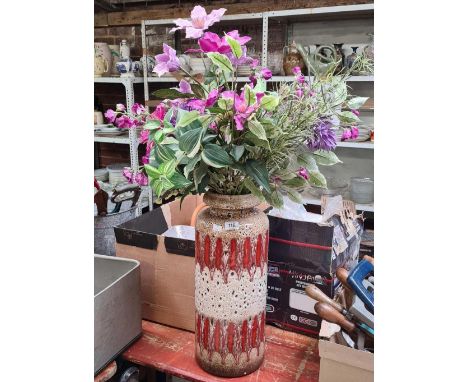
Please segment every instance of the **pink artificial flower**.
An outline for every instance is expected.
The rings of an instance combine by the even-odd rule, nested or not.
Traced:
[[[139,184],[141,186],[147,186],[148,184],[148,179],[146,175],[141,172],[138,172],[135,177],[135,183]]]
[[[302,74],[300,74],[296,76],[296,81],[300,84],[304,84],[305,80],[305,76]]]
[[[257,78],[253,75],[249,76],[249,78],[250,82],[252,86],[252,87],[256,87],[255,86],[257,82]]]
[[[147,164],[149,163],[149,159],[151,152],[152,149],[155,145],[155,141],[153,140],[149,141],[147,141],[145,155],[141,158],[143,164]]]
[[[230,52],[231,48],[225,39],[220,37],[215,33],[209,32],[205,32],[202,38],[198,39],[198,43],[202,51],[206,53],[209,52],[217,52],[223,54]]]
[[[351,112],[357,116],[361,115],[360,114],[359,110],[355,109],[352,109]]]
[[[123,115],[115,119],[115,124],[116,124],[118,128],[131,128],[137,125],[137,121],[133,119],[126,115]]]
[[[133,174],[130,168],[125,166],[122,173],[125,178],[126,178],[128,182],[132,183],[132,176]]]
[[[104,114],[107,119],[110,123],[113,123],[115,121],[116,117],[116,113],[112,109],[108,109],[105,114]]]
[[[256,95],[256,102],[259,106],[260,104],[260,102],[262,98],[265,94],[262,92],[257,92]]]
[[[180,69],[180,63],[175,50],[163,42],[163,51],[164,53],[156,55],[155,58],[156,62],[156,66],[154,67],[153,72],[157,73],[159,77],[166,73],[176,71]]]
[[[258,104],[251,106],[249,106],[245,99],[245,94],[243,90],[241,94],[242,95],[234,94],[234,108],[235,112],[234,119],[236,126],[236,130],[240,131],[244,130],[244,125],[249,116],[258,109]]]
[[[256,68],[259,64],[259,60],[257,59],[252,59],[252,60],[249,65],[250,65],[251,68]]]
[[[138,103],[134,103],[131,108],[132,113],[138,115],[143,114],[141,113],[145,112],[145,107],[142,105]]]
[[[292,71],[294,75],[298,75],[301,74],[301,70],[299,66],[295,66],[292,70]]]
[[[309,96],[311,97],[313,97],[317,94],[313,91],[310,91]]]
[[[341,137],[341,141],[344,141],[351,138],[352,135],[350,130],[348,129],[344,129]]]
[[[126,110],[126,108],[124,104],[119,103],[119,104],[116,105],[116,111],[118,111],[122,112]]]
[[[211,122],[209,126],[209,130],[210,129],[217,133],[218,132],[218,128],[216,123],[215,122]]]
[[[189,111],[193,110],[197,110],[201,113],[204,113],[205,107],[206,105],[204,101],[202,100],[193,98],[188,101],[187,100],[186,106],[188,107]]]
[[[296,94],[299,98],[303,96],[303,90],[301,89],[297,89],[296,92]]]
[[[251,37],[249,36],[240,36],[238,30],[234,30],[227,33],[227,35],[231,37],[237,41],[240,45],[244,45],[251,40]]]
[[[225,7],[217,10],[213,10],[208,16],[205,9],[198,5],[196,5],[193,9],[191,13],[191,21],[181,18],[174,20],[174,24],[178,25],[170,30],[171,33],[181,29],[185,29],[186,33],[186,38],[198,38],[202,36],[204,30],[209,29],[207,28],[219,21],[226,11]]]
[[[356,126],[352,126],[351,129],[351,138],[354,139],[358,138],[359,134],[359,130]]]
[[[306,180],[308,180],[309,179],[309,175],[307,169],[303,167],[302,167],[298,170],[297,174]]]
[[[272,73],[270,69],[266,68],[263,68],[261,71],[261,73],[262,77],[266,80],[270,79],[272,77]]]
[[[146,143],[148,140],[150,133],[150,131],[145,129],[144,128],[141,132],[139,139],[139,142],[142,144]]]
[[[241,46],[242,53],[241,57],[237,58],[232,52],[228,52],[226,55],[234,66],[246,65],[250,65],[252,67],[258,65],[258,60],[253,59],[252,57],[247,56],[247,50],[246,46]]]
[[[192,90],[189,82],[188,82],[184,79],[182,79],[179,84],[179,86],[178,91],[181,93],[188,94],[192,93]]]
[[[155,109],[150,115],[151,119],[156,119],[161,121],[163,120],[166,113],[166,110],[164,104],[161,103],[157,105]]]
[[[219,92],[220,91],[216,88],[210,91],[206,100],[205,105],[206,107],[210,107],[214,105],[218,98]]]

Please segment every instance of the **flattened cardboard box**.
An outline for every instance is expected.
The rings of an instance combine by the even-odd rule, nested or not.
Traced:
[[[141,279],[142,318],[190,331],[195,331],[194,277],[195,259],[195,245],[194,240],[173,238],[162,236],[172,225],[190,225],[191,216],[198,205],[202,203],[202,198],[197,196],[190,196],[184,199],[181,210],[179,200],[164,205],[154,210],[114,228],[116,239],[116,256],[140,260]]]
[[[374,354],[372,353],[359,350],[339,344],[335,339],[334,334],[341,329],[336,325],[323,320],[321,325],[319,345],[320,367],[319,382],[373,382],[374,378]]]
[[[321,320],[314,310],[316,301],[306,295],[305,290],[306,285],[314,284],[328,296],[333,298],[335,289],[335,272],[338,267],[352,268],[356,264],[358,259],[360,239],[363,225],[361,218],[355,218],[344,224],[338,215],[334,215],[327,224],[298,221],[269,216],[270,228],[267,309],[267,321],[283,328],[317,338],[319,333]]]

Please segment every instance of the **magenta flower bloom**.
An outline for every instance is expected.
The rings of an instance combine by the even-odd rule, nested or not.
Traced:
[[[198,38],[202,36],[204,30],[208,29],[210,26],[219,21],[226,11],[225,7],[217,10],[213,10],[208,16],[205,9],[198,5],[193,8],[191,15],[191,20],[181,19],[181,18],[174,20],[174,24],[178,25],[170,30],[171,33],[177,30],[185,29],[186,33],[186,38]]]
[[[128,182],[132,183],[132,176],[133,174],[130,168],[129,167],[125,167],[122,172],[123,176],[127,179]]]
[[[186,108],[188,111],[197,110],[201,113],[200,114],[204,113],[205,107],[205,102],[202,100],[193,98],[186,102]]]
[[[218,128],[216,123],[215,122],[211,122],[209,125],[209,129],[217,133],[218,132]]]
[[[241,94],[242,95],[234,94],[234,106],[235,114],[234,119],[236,126],[236,130],[240,131],[244,130],[244,125],[247,120],[252,113],[255,112],[258,107],[258,104],[253,105],[249,106],[245,99],[245,94],[243,90]]]
[[[166,110],[164,104],[161,103],[157,105],[155,109],[150,115],[150,119],[156,119],[161,121],[163,120],[166,113]]]
[[[306,180],[310,179],[309,178],[309,175],[307,169],[303,167],[300,167],[300,168],[297,173],[298,175]]]
[[[351,112],[357,116],[361,115],[360,114],[359,110],[355,109],[352,109]]]
[[[148,184],[148,179],[146,175],[141,172],[138,172],[135,177],[135,183],[139,184],[141,186],[147,186]]]
[[[272,73],[270,69],[266,68],[263,68],[261,71],[261,73],[262,77],[266,80],[270,79],[272,77]]]
[[[139,142],[142,144],[147,143],[150,133],[150,131],[145,129],[144,128],[141,132],[139,139]]]
[[[228,52],[226,55],[234,66],[247,65],[253,66],[253,64],[259,65],[258,64],[258,60],[256,60],[251,57],[247,56],[247,50],[246,46],[241,46],[242,52],[241,58],[237,58],[232,52]]]
[[[358,138],[359,134],[359,130],[356,126],[352,126],[351,129],[351,138],[354,139]]]
[[[179,84],[179,88],[177,90],[181,93],[189,94],[193,92],[192,91],[189,81],[188,83],[185,79],[182,79]]]
[[[257,92],[256,95],[256,102],[259,106],[262,98],[265,94],[262,92]]]
[[[351,138],[352,135],[350,130],[348,129],[344,129],[341,137],[341,141],[344,141]]]
[[[255,76],[251,75],[250,77],[249,75],[250,84],[253,86],[251,87],[255,87],[257,82],[257,78]]]
[[[296,94],[299,98],[303,96],[303,90],[301,89],[297,89],[296,92]]]
[[[105,114],[104,114],[106,118],[110,123],[114,123],[117,114],[112,109],[108,109]]]
[[[295,66],[292,70],[292,71],[294,75],[298,75],[301,74],[301,70],[299,66]]]
[[[138,123],[137,121],[133,119],[126,115],[123,115],[115,119],[115,124],[116,124],[118,128],[130,128],[135,127]]]
[[[120,112],[124,112],[126,109],[125,105],[120,103],[116,105],[116,111]]]
[[[132,113],[138,115],[143,114],[141,113],[145,112],[145,107],[142,105],[138,103],[134,103],[131,108]]]
[[[219,88],[218,90],[217,88],[210,91],[206,100],[205,105],[206,107],[210,107],[214,105],[218,98],[219,92]]]
[[[313,151],[320,149],[322,150],[329,151],[335,149],[336,145],[336,137],[335,133],[332,129],[332,123],[328,120],[321,120],[313,127],[313,134],[312,138],[308,139],[307,146]]]
[[[215,33],[209,32],[205,32],[202,38],[198,39],[198,43],[202,51],[206,53],[209,52],[217,52],[223,54],[230,52],[231,48],[225,39],[220,37]]]
[[[228,35],[237,41],[240,45],[244,45],[251,40],[251,37],[249,36],[243,36],[241,37],[238,32],[238,30],[234,30],[227,33],[227,35]]]
[[[299,84],[303,85],[301,84],[304,84],[305,80],[305,76],[302,74],[300,74],[296,76],[296,80]]]
[[[163,42],[163,51],[164,53],[156,55],[155,58],[156,62],[156,66],[154,67],[153,72],[157,73],[159,77],[166,73],[176,71],[180,69],[180,63],[175,50]]]

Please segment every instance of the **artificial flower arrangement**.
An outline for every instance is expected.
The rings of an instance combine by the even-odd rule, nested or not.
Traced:
[[[195,51],[211,60],[211,68],[204,78],[194,77],[182,69],[175,50],[164,43],[162,54],[156,55],[155,71],[159,76],[169,73],[183,73],[178,88],[161,89],[152,94],[163,100],[151,114],[142,105],[134,104],[129,111],[120,103],[115,110],[108,110],[105,116],[119,128],[133,128],[144,125],[139,142],[146,144],[146,154],[142,159],[143,166],[137,174],[125,171],[128,181],[151,186],[160,199],[175,195],[182,196],[210,191],[217,194],[232,195],[252,194],[276,207],[282,207],[284,195],[296,202],[301,203],[301,191],[310,185],[326,187],[326,181],[319,168],[341,162],[333,151],[336,146],[336,130],[340,125],[344,130],[341,140],[357,137],[358,110],[368,98],[363,97],[349,98],[346,84],[347,74],[333,75],[337,62],[315,73],[313,78],[304,76],[296,67],[294,81],[280,84],[275,90],[267,90],[266,81],[272,77],[270,69],[258,67],[258,61],[247,56],[246,44],[252,39],[248,36],[240,36],[236,29],[221,36],[205,30],[219,20],[226,10],[222,8],[207,14],[203,7],[197,5],[192,11],[191,20],[177,19],[171,32],[181,29],[185,30],[187,38],[196,38],[199,48]],[[237,78],[236,67],[249,64],[253,73],[242,87]]]

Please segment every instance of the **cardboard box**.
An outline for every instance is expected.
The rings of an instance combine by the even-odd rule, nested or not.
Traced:
[[[336,340],[335,333],[339,331],[341,327],[323,320],[321,325],[319,345],[320,367],[319,382],[372,382],[374,379],[374,354],[369,352],[359,350],[339,344]]]
[[[180,200],[173,201],[114,228],[116,239],[116,256],[134,259],[140,261],[141,279],[142,318],[190,331],[195,331],[194,279],[195,257],[195,243],[193,239],[185,239],[162,236],[170,227],[182,225],[189,226],[192,215],[197,206],[202,203],[202,198],[198,196],[190,196],[185,198],[180,209]]]
[[[274,324],[282,328],[317,338],[319,334],[321,320],[314,310],[316,301],[306,295],[304,288],[312,283],[333,299],[338,282],[335,278],[335,272],[338,267],[352,268],[358,261],[360,239],[363,225],[362,219],[351,213],[345,221],[341,215],[334,215],[325,223],[317,223],[292,220],[269,216],[270,225],[267,310],[267,322]]]

